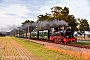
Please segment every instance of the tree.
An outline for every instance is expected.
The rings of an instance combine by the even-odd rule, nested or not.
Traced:
[[[85,19],[78,19],[79,23],[79,28],[78,28],[81,33],[84,33],[84,40],[85,38],[85,31],[89,31],[89,25],[87,20]]]
[[[35,21],[26,20],[25,22],[22,22],[23,25],[27,23],[31,22],[31,23]]]
[[[54,7],[52,7],[51,10],[52,14],[54,18],[55,19],[59,19],[60,14],[61,16],[62,7],[56,6]]]
[[[68,15],[69,13],[69,8],[68,7],[64,7],[64,9],[62,9],[61,14],[64,15]]]
[[[45,20],[50,21],[51,19],[51,14],[45,13],[47,14],[43,15],[44,14],[37,16],[38,18],[37,22],[40,21],[44,21]]]
[[[75,31],[79,30],[77,28],[77,26],[78,24],[76,19],[74,15],[66,15],[67,18],[64,18],[65,21],[68,22],[69,26],[71,26],[71,28]]]
[[[51,8],[52,12],[61,12],[62,8],[63,7],[56,6]]]
[[[45,16],[45,20],[50,21],[51,19],[51,14],[46,13]]]
[[[5,36],[5,35],[0,32],[0,36]]]
[[[23,24],[25,24],[31,21],[27,20],[24,22],[21,23]]]
[[[76,19],[74,15],[69,15],[69,8],[68,7],[64,7],[62,10],[62,7],[56,6],[52,8],[51,11],[54,17],[54,19],[59,20],[66,20],[64,21],[68,22],[69,26],[71,26],[73,30],[78,30],[77,27],[78,24],[77,23]]]

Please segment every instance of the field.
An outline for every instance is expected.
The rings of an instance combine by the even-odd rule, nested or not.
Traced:
[[[13,37],[0,37],[0,54],[1,60],[85,60],[88,58],[81,58],[83,57],[79,55],[82,55],[78,53],[74,53],[72,50],[71,52],[68,50],[58,49],[51,46],[46,46],[32,42],[19,38]],[[76,56],[72,54],[77,54],[77,56]]]
[[[20,38],[14,38],[14,40],[18,42],[22,45],[27,49],[33,53],[35,55],[42,58],[44,60],[64,60],[62,59],[67,60],[78,60],[79,58],[72,56],[64,54],[61,52],[59,52],[56,50],[57,51],[48,49],[44,46],[39,44],[33,43],[29,41],[30,42],[23,40],[18,39]]]
[[[68,49],[68,50],[63,49],[61,48],[57,48],[53,46],[47,46],[40,44],[34,43],[36,42],[31,42],[28,40],[23,39],[14,37],[0,37],[0,60],[90,60],[90,55],[88,55],[86,51],[82,52],[77,52],[72,50],[72,51]],[[74,44],[78,44],[80,43],[76,43]],[[86,45],[84,43],[81,44]],[[88,45],[90,45],[89,43]]]
[[[19,44],[15,41],[12,39],[10,38],[12,37],[0,37],[1,44],[0,45],[0,51],[1,49],[0,53],[1,51],[0,58],[1,56],[0,60],[40,60],[40,58],[39,58],[34,55],[29,51],[23,47],[23,46]]]
[[[65,50],[60,48],[56,48],[52,46],[43,46],[42,44],[41,46],[43,46],[43,47],[40,48],[40,47],[38,47],[38,45],[35,43],[35,45],[33,45],[33,47],[31,48],[31,49],[29,48],[32,43],[32,42],[29,41],[29,42],[24,40],[22,41],[20,41],[25,43],[25,42],[28,42],[28,44],[27,44],[28,48],[27,49],[33,52],[33,54],[34,54],[39,57],[45,58],[46,60],[63,60],[64,58],[65,60],[90,60],[89,56],[90,57],[90,54],[88,54],[88,51],[86,51],[83,49],[80,52],[72,51],[71,50]],[[32,49],[32,48],[35,48],[35,50]],[[25,46],[25,44],[21,44]],[[30,45],[28,45],[30,43]],[[48,49],[45,48],[48,48]],[[35,46],[37,46],[35,47]],[[77,50],[79,50],[77,49]],[[37,52],[39,52],[37,53]],[[19,39],[20,40],[20,39]],[[40,44],[39,44],[40,45]],[[43,48],[44,47],[44,48]],[[74,48],[73,48],[74,49]],[[49,49],[49,50],[48,50]],[[47,55],[48,54],[48,55]]]

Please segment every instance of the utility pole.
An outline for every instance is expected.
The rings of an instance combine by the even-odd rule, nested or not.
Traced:
[[[16,27],[18,28],[18,38],[20,36],[19,33],[20,33],[19,30],[20,27]]]
[[[28,27],[28,40],[30,37],[30,24]]]

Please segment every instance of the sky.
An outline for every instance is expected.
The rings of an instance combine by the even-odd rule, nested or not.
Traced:
[[[71,14],[75,16],[76,18],[80,17],[81,18],[87,19],[90,25],[90,0],[0,0],[0,31],[9,31],[13,28],[22,25],[20,24],[26,20],[28,20],[37,21],[37,17],[38,15],[47,13],[51,13],[51,9],[49,9],[55,6],[65,7],[65,6],[69,8],[69,14]]]

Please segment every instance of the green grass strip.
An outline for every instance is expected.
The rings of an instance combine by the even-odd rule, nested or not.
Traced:
[[[77,44],[85,46],[90,46],[90,43],[84,42],[72,42],[72,44]]]

